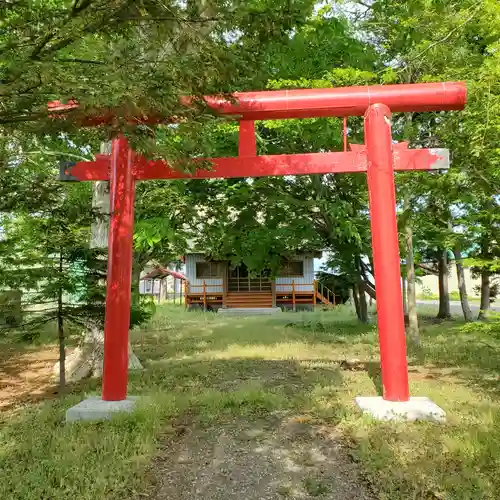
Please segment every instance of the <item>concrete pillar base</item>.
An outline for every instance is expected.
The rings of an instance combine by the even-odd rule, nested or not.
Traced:
[[[91,397],[86,399],[74,406],[68,409],[66,413],[66,422],[85,421],[99,421],[111,419],[116,413],[125,412],[130,413],[134,410],[137,399],[137,397],[128,397],[127,399],[120,401],[105,401],[98,397]]]
[[[426,397],[411,397],[409,401],[403,402],[397,402],[387,401],[380,397],[356,397],[355,401],[358,407],[364,412],[379,420],[404,420],[408,421],[421,420],[430,420],[438,422],[442,422],[446,420],[446,412]]]

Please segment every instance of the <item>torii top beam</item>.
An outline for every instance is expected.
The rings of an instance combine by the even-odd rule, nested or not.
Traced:
[[[304,155],[288,155],[256,156],[254,120],[263,119],[305,118],[309,117],[363,115],[373,103],[386,105],[393,111],[413,111],[458,110],[464,107],[467,97],[466,84],[461,82],[416,84],[292,90],[237,93],[232,101],[212,96],[204,97],[207,104],[217,113],[230,116],[240,120],[239,156],[235,158],[219,158],[209,159],[215,168],[211,170],[201,169],[194,173],[185,173],[174,170],[164,161],[150,162],[135,154],[134,175],[136,180],[156,178],[166,179],[259,176],[268,175],[299,175],[307,173],[325,173],[366,171],[366,155],[359,150],[348,153],[320,153]],[[399,147],[394,149],[395,155],[394,169],[398,170],[448,168],[448,155],[446,151],[424,150],[414,151]],[[66,180],[109,180],[109,167],[110,157],[97,157],[95,162],[81,162],[70,168],[63,168],[61,177]],[[113,113],[108,112],[99,116],[89,117],[85,124],[96,125],[106,123]],[[48,106],[56,111],[76,109],[77,103],[62,104],[55,101]],[[162,121],[148,117],[129,117],[130,121],[136,123],[143,121]]]
[[[295,118],[362,116],[372,103],[386,104],[394,112],[418,112],[463,109],[468,97],[465,82],[446,82],[437,83],[386,85],[316,89],[305,89],[236,93],[234,102],[214,97],[206,97],[205,101],[216,112],[223,115],[233,115],[245,120],[265,120]]]
[[[234,93],[234,101],[215,96],[204,97],[206,104],[218,114],[231,116],[238,120],[264,120],[321,117],[362,116],[372,103],[386,104],[394,112],[422,112],[446,110],[460,110],[464,108],[467,98],[466,82],[433,83],[386,85],[316,89],[301,89]],[[84,119],[84,125],[95,126],[113,122],[114,116],[110,110]],[[172,122],[173,117],[159,117],[152,111],[151,115],[133,116],[128,118],[131,123],[151,123]],[[78,108],[78,104],[73,101],[63,105],[60,101],[49,102],[49,111],[70,111]],[[181,100],[188,106],[191,99],[186,98]]]

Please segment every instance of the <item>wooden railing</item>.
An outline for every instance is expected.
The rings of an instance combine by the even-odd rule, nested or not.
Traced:
[[[203,299],[203,309],[206,310],[208,303],[208,296],[216,294],[219,295],[223,295],[223,301],[225,293],[224,288],[224,284],[207,284],[205,279],[202,285],[193,285],[186,281],[185,284],[185,306],[187,307],[189,302],[188,298],[190,293],[194,293],[198,295],[198,293],[192,289],[202,289],[202,293],[200,293]],[[223,289],[219,292],[209,291],[207,293],[207,287],[212,288],[220,288]]]
[[[302,290],[299,288],[308,287],[313,287],[312,305],[316,304],[316,299],[319,298],[323,303],[336,305],[335,300],[335,295],[333,291],[316,280],[312,283],[302,283],[296,284],[293,279],[291,283],[277,283],[270,281],[270,291],[273,297],[273,305],[276,300],[276,295],[291,295],[293,311],[296,311],[297,302],[304,302],[304,300],[300,300],[300,296],[311,294],[311,290]],[[202,297],[203,309],[206,310],[208,305],[208,297],[211,295],[222,295],[222,299],[223,305],[226,304],[227,298],[228,288],[224,283],[220,284],[207,284],[205,279],[202,285],[193,285],[186,281],[184,290],[185,294],[185,305],[188,306],[190,294],[198,295]],[[213,290],[207,291],[207,287],[211,289],[217,288],[221,291],[214,292]],[[281,292],[277,289],[280,287],[285,287],[288,289]],[[194,289],[201,289],[200,294]]]
[[[228,281],[227,268],[226,271],[223,276],[223,285],[222,283],[223,289],[223,296],[222,301],[223,307],[225,307],[227,303],[227,295],[229,286],[228,285]]]
[[[321,283],[316,280],[315,281],[314,283],[315,287],[315,295],[320,294],[328,303],[333,305],[334,306],[336,305],[335,294],[332,290],[325,286]]]
[[[300,298],[304,295],[313,296],[307,299],[312,305],[316,305],[317,293],[317,282],[315,281],[312,283],[297,283],[293,279],[291,283],[276,283],[276,291],[275,295],[286,295],[291,296],[292,304],[292,310],[296,311],[297,303],[302,303],[305,301]],[[279,288],[285,288],[285,290],[279,290]]]
[[[297,295],[309,294],[312,291],[308,290],[303,290],[304,287],[313,287],[313,292],[312,303],[315,304],[318,297],[323,303],[328,304],[336,305],[336,301],[335,294],[332,290],[320,283],[316,280],[312,283],[295,283],[295,279],[290,283],[276,284],[276,294],[290,294],[292,299],[292,306],[295,311],[297,301]],[[286,287],[286,290],[280,291],[277,287]]]
[[[297,293],[312,293],[314,285],[314,283],[296,283],[295,280],[292,280],[292,283],[276,283],[276,287],[288,287],[289,289],[290,290],[285,290],[280,293],[290,292],[291,294],[292,288],[294,286]],[[303,288],[303,287],[308,289],[300,289]]]

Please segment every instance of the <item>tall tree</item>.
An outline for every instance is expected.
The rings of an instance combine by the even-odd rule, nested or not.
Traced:
[[[410,195],[406,194],[404,197],[403,207],[406,214],[406,220],[403,221],[404,225],[404,239],[406,254],[406,279],[403,278],[403,297],[405,294],[406,287],[408,323],[408,335],[416,345],[420,343],[420,336],[418,320],[416,296],[416,279],[413,236],[413,224],[411,212]]]
[[[1,5],[2,28],[0,46],[4,57],[0,70],[2,108],[0,112],[0,136],[22,130],[31,141],[30,133],[60,137],[61,131],[85,138],[92,144],[108,139],[120,132],[126,133],[136,149],[151,155],[160,155],[174,161],[206,150],[207,145],[199,140],[202,124],[215,120],[198,97],[207,94],[229,92],[250,87],[262,81],[262,72],[256,71],[265,56],[265,51],[270,42],[279,47],[280,40],[287,41],[290,32],[302,24],[314,5],[313,1],[281,2],[260,1],[208,2],[204,0],[189,0],[185,2],[149,0],[108,2],[104,0],[56,0],[49,2],[16,2]],[[181,199],[175,183],[168,189],[155,185],[150,187],[140,186],[137,191],[134,267],[135,285],[141,268],[146,262],[156,259],[164,261],[177,257],[185,246],[183,231],[190,209],[183,212],[173,206]],[[98,371],[102,360],[102,331],[98,325],[92,325],[81,350],[68,362],[75,378],[89,371]],[[100,221],[94,224],[93,244],[104,239],[106,232],[106,184],[97,184],[94,190],[94,202],[101,210]],[[78,103],[78,108],[55,115],[47,109],[47,102],[54,99]],[[86,124],[89,115],[102,124],[99,128],[84,132],[75,128]],[[131,117],[143,116],[148,125],[132,126]],[[175,121],[176,126],[154,124],[150,121]],[[184,96],[194,96],[190,107],[181,102]],[[183,148],[178,147],[178,136],[184,137]],[[167,209],[162,211],[155,207],[156,202]]]
[[[124,119],[133,115],[172,117],[203,120],[206,113],[203,106],[183,106],[178,98],[182,95],[200,96],[209,93],[220,93],[248,87],[260,81],[261,74],[257,71],[270,41],[276,44],[304,21],[315,3],[310,0],[288,1],[253,0],[249,1],[213,2],[202,0],[190,0],[186,2],[149,0],[118,0],[111,3],[106,0],[56,0],[49,2],[14,2],[1,5],[3,22],[0,46],[4,57],[0,71],[2,107],[0,111],[0,124],[19,127],[23,124],[31,124],[30,129],[45,131],[62,126],[61,121],[50,120],[46,102],[52,99],[71,99],[79,102],[79,109],[66,114],[64,125],[80,124],[83,114],[93,113],[102,114],[103,109],[112,109],[117,119],[97,132],[102,138],[125,126]],[[145,132],[137,129],[138,136]]]
[[[411,184],[417,206],[424,207],[434,200],[439,200],[440,212],[427,218],[428,223],[434,223],[433,240],[440,239],[441,283],[445,284],[444,248],[455,248],[454,239],[447,226],[456,227],[465,223],[467,227],[478,226],[478,220],[470,217],[482,199],[487,203],[498,190],[495,182],[498,159],[493,146],[497,99],[498,91],[498,44],[500,32],[500,5],[492,0],[450,2],[417,0],[375,0],[369,3],[358,1],[364,11],[362,26],[371,33],[375,44],[388,65],[392,66],[399,81],[406,83],[432,80],[467,79],[469,83],[469,103],[464,113],[419,114],[413,118],[416,124],[404,135],[416,145],[431,147],[449,147],[453,155],[452,169],[444,182],[436,177],[426,175],[426,180],[420,175],[412,176]],[[469,317],[466,296],[462,293],[464,316]],[[446,299],[441,298],[441,315],[447,315]],[[461,243],[477,248],[481,247],[469,240]],[[463,217],[464,205],[468,206],[469,217]],[[488,235],[489,228],[484,225],[483,232]],[[422,183],[426,186],[426,193],[421,189]],[[461,248],[469,254],[470,248]],[[487,289],[485,278],[485,294]]]
[[[20,144],[10,137],[10,160],[0,172],[0,225],[2,232],[0,243],[0,287],[18,290],[22,293],[23,323],[15,326],[26,340],[38,336],[43,325],[50,322],[57,325],[60,353],[59,376],[62,393],[65,383],[65,333],[68,328],[87,329],[89,324],[101,321],[104,307],[104,291],[99,282],[105,277],[105,270],[98,252],[88,248],[88,235],[93,214],[88,208],[90,197],[89,185],[64,186],[56,180],[53,158],[41,150],[39,141],[34,140],[31,144],[35,151],[24,152],[19,149],[13,154]],[[63,140],[60,145],[64,149]]]
[[[331,264],[352,276],[352,286],[360,280],[364,283],[366,274],[359,263],[371,258],[361,258],[370,252],[368,223],[366,182],[363,176],[347,175],[326,175],[248,180],[208,181],[195,195],[203,209],[201,217],[204,230],[197,238],[200,247],[218,256],[231,256],[235,262],[244,262],[251,269],[258,271],[265,267],[277,268],[280,256],[305,248],[319,248],[329,250],[337,263]],[[283,45],[270,44],[264,71],[274,78],[265,85],[270,89],[323,87],[364,84],[378,80],[372,71],[376,58],[373,51],[355,37],[346,19],[333,16],[331,11],[321,11]],[[341,119],[283,120],[257,123],[257,143],[259,154],[270,154],[312,152],[343,149]],[[214,155],[235,155],[237,151],[237,130],[234,126],[216,124],[205,129]],[[353,119],[350,124],[350,138],[360,137],[361,119]],[[197,180],[192,186],[200,186]]]

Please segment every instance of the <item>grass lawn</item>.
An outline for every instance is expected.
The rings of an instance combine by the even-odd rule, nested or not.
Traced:
[[[66,397],[0,412],[0,500],[103,500],[143,498],[156,482],[150,463],[161,445],[175,438],[183,426],[215,426],[242,417],[264,419],[285,414],[340,434],[380,499],[494,499],[500,490],[500,322],[465,325],[457,321],[439,325],[430,323],[423,328],[421,348],[409,348],[411,394],[428,396],[448,412],[447,424],[419,423],[379,423],[359,414],[352,401],[356,395],[376,395],[380,390],[376,327],[358,324],[346,309],[311,313],[285,313],[271,317],[238,318],[199,313],[187,313],[179,306],[163,305],[147,327],[132,332],[133,347],[146,369],[130,376],[130,394],[142,396],[138,410],[133,416],[121,416],[110,422],[65,425],[64,411],[87,395],[98,393],[100,382],[93,379],[73,389]],[[349,365],[342,361],[355,359],[360,361]]]

